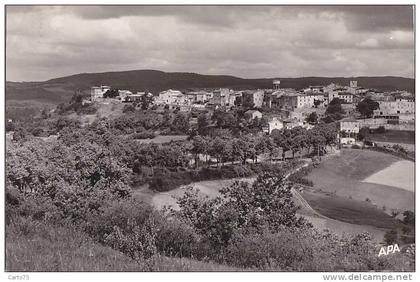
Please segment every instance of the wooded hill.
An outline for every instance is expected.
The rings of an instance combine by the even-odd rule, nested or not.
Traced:
[[[350,80],[357,80],[359,86],[367,88],[373,88],[386,91],[397,90],[406,90],[412,92],[415,90],[415,79],[389,76],[381,77],[315,77],[246,79],[232,76],[222,75],[205,75],[193,73],[171,72],[165,72],[153,70],[135,70],[130,71],[95,73],[85,73],[62,77],[40,82],[6,82],[6,100],[35,100],[56,103],[69,100],[72,95],[77,91],[81,91],[88,94],[91,86],[96,85],[107,85],[117,88],[130,90],[134,92],[141,91],[149,91],[155,94],[163,90],[172,89],[185,90],[199,88],[211,88],[228,87],[236,90],[266,88],[272,88],[272,79],[281,79],[281,88],[292,88],[299,89],[304,88],[310,85],[326,85],[330,83],[335,83],[343,85],[348,85]]]

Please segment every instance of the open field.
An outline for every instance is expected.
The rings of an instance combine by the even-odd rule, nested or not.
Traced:
[[[389,229],[398,228],[400,225],[397,220],[388,215],[368,202],[358,201],[341,197],[324,195],[319,193],[305,192],[302,195],[313,208],[321,214],[330,218],[349,223],[360,225],[367,225],[383,229]]]
[[[366,140],[382,142],[400,143],[411,144],[415,144],[415,132],[413,131],[406,131],[392,130],[388,130],[384,133],[369,134]]]
[[[200,191],[204,195],[208,195],[211,199],[219,195],[219,190],[222,188],[227,186],[231,184],[236,180],[252,182],[256,179],[254,178],[229,179],[225,180],[216,180],[195,182],[187,186],[192,186]],[[156,193],[151,197],[151,202],[156,209],[161,209],[165,206],[171,206],[176,209],[178,207],[176,201],[176,197],[180,197],[184,192],[185,185],[176,189],[166,192]]]
[[[349,220],[337,220],[334,214],[330,217],[326,217],[331,214],[321,214],[322,210],[317,210],[317,204],[322,202],[317,200],[317,197],[326,197],[326,194],[321,195],[318,193],[313,193],[311,198],[308,195],[309,191],[304,191],[300,193],[293,189],[294,200],[295,204],[299,207],[298,214],[310,222],[316,229],[321,230],[327,229],[340,236],[351,236],[366,232],[370,233],[375,241],[379,243],[383,241],[386,230],[378,228],[375,226],[361,224],[367,222],[362,222],[359,224],[349,222],[354,222],[354,221],[350,214],[347,213],[347,210],[343,210],[343,216],[349,218]],[[367,207],[370,212],[373,208],[375,213],[377,213],[377,208],[371,205]],[[311,206],[310,198],[315,199],[315,204]],[[380,218],[386,217],[388,220],[388,215],[380,214]],[[332,208],[329,203],[323,207],[327,208]],[[397,224],[394,220],[391,224]],[[362,204],[362,202],[357,202]]]
[[[368,177],[386,168],[401,159],[391,155],[367,150],[360,150],[342,149],[340,155],[332,156],[323,162],[309,174],[307,178],[313,182],[315,188],[328,192],[334,193],[338,196],[350,198],[355,200],[364,201],[368,199],[381,210],[384,206],[388,211],[392,209],[405,210],[414,210],[414,196],[413,192],[389,185],[362,182]],[[414,171],[408,175],[407,183],[411,182],[414,188]]]
[[[414,182],[413,176],[415,172],[415,166],[414,162],[403,160],[404,161],[399,161],[392,164],[388,167],[370,176],[363,180],[363,182],[380,184],[385,185],[391,186],[403,189],[414,192]]]
[[[381,229],[371,226],[367,225],[363,225],[353,224],[333,219],[321,216],[303,214],[302,216],[310,222],[315,228],[319,230],[323,230],[327,229],[331,231],[340,236],[350,236],[360,234],[365,232],[369,232],[372,236],[374,241],[378,243],[382,242],[385,234],[386,230]]]
[[[387,229],[400,228],[400,223],[386,213],[394,209],[408,210],[414,208],[413,192],[399,188],[381,184],[362,182],[368,177],[394,164],[400,164],[400,159],[391,155],[365,150],[349,150],[343,150],[337,155],[331,155],[321,163],[319,167],[313,169],[308,178],[314,182],[315,188],[313,192],[305,191],[301,194],[308,204],[304,205],[298,199],[297,204],[302,207],[298,213],[306,218],[317,228],[321,230],[327,228],[340,235],[345,234],[355,234],[365,232],[371,233],[377,242],[381,242]],[[150,203],[158,209],[168,206],[177,207],[175,197],[181,196],[184,188],[180,187],[169,192],[155,193],[144,187],[134,191],[134,195]],[[237,179],[224,180],[203,181],[190,184],[196,188],[202,193],[210,197],[216,197],[221,188],[230,184]],[[326,192],[335,193],[334,197],[315,190],[320,189]],[[238,180],[252,181],[256,178],[243,178]],[[382,209],[385,205],[386,212]],[[369,197],[369,202],[365,200]]]
[[[339,235],[353,235],[365,232],[369,232],[377,242],[381,242],[387,229],[376,227],[379,226],[383,227],[398,226],[397,222],[386,214],[371,204],[358,201],[352,201],[358,204],[352,208],[344,198],[341,202],[347,203],[347,207],[342,208],[341,221],[334,214],[334,204],[339,205],[340,201],[336,201],[332,204],[325,205],[326,212],[324,215],[325,210],[318,210],[316,204],[325,204],[321,201],[315,201],[315,205],[309,208],[300,201],[295,198],[295,203],[301,207],[297,213],[305,218],[315,226],[318,230],[329,229]],[[182,196],[183,188],[178,188],[169,192],[157,193],[147,193],[136,190],[134,194],[146,201],[150,201],[155,208],[161,209],[165,206],[171,206],[177,210],[176,197]],[[235,180],[218,180],[214,181],[204,181],[191,184],[206,196],[215,197],[219,194],[218,191],[223,187],[230,184]],[[354,216],[360,216],[361,213],[364,213],[363,218],[367,212],[375,214],[375,220],[365,220],[357,221]],[[243,178],[242,180],[251,182],[256,178]],[[311,199],[317,200],[318,195],[315,194]],[[360,206],[364,208],[360,212],[356,209]],[[386,224],[380,223],[382,219],[386,219]],[[305,200],[308,194],[303,193]],[[309,204],[314,204],[314,202],[309,201]]]

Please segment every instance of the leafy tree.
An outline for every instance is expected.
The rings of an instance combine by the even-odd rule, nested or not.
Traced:
[[[141,107],[143,110],[147,110],[151,107],[150,106],[153,102],[153,96],[148,95],[145,93],[141,98]]]
[[[286,152],[291,150],[293,146],[292,142],[292,133],[290,129],[284,129],[280,131],[273,131],[272,134],[274,141],[278,147],[282,148],[282,159],[285,160],[285,156]]]
[[[189,117],[187,114],[180,112],[178,112],[175,117],[173,121],[172,128],[173,131],[178,132],[184,133],[188,133],[190,127],[189,124]]]
[[[293,202],[291,190],[291,185],[284,179],[282,175],[275,175],[266,173],[257,177],[257,180],[251,185],[246,182],[241,182],[237,181],[230,186],[221,189],[221,195],[213,199],[199,195],[198,190],[194,190],[190,187],[186,191],[177,201],[181,210],[172,212],[183,221],[193,226],[196,231],[209,239],[214,247],[219,248],[228,245],[232,238],[233,234],[239,230],[255,230],[266,226],[274,232],[281,230],[282,226],[299,228],[305,226],[306,222],[303,218],[296,215],[298,208]]]
[[[309,141],[307,133],[307,130],[299,126],[295,127],[291,130],[291,145],[290,147],[292,151],[293,157],[294,158],[295,153],[300,151],[304,148],[308,147],[310,142]]]
[[[365,98],[357,104],[356,108],[357,110],[362,116],[367,117],[371,117],[373,114],[374,110],[379,109],[379,103],[374,101],[369,98]]]
[[[306,123],[307,122],[310,124],[314,124],[318,123],[318,116],[316,112],[312,112],[306,119]]]
[[[222,112],[224,113],[219,114],[216,120],[216,123],[219,128],[235,128],[237,125],[237,121],[235,116],[231,113],[226,113]]]
[[[198,116],[197,120],[198,128],[198,132],[202,135],[204,135],[207,131],[207,130],[210,125],[210,120],[208,114],[204,113],[202,113]]]
[[[218,166],[223,160],[224,154],[224,147],[226,146],[227,142],[223,139],[219,137],[216,137],[213,141],[211,145],[210,151],[210,155],[214,156],[216,158]]]
[[[59,117],[56,122],[55,125],[55,130],[57,133],[61,131],[62,129],[67,128],[75,129],[80,128],[80,123],[78,120],[72,119],[65,117]]]
[[[294,227],[302,227],[305,222],[302,217],[295,215],[298,208],[293,201],[293,197],[291,191],[291,184],[284,179],[283,175],[264,173],[259,175],[252,185],[246,182],[236,182],[230,186],[224,188],[220,191],[229,206],[239,214],[238,222],[238,226],[251,227],[259,227],[266,225],[273,231],[279,230],[281,226]]]
[[[342,103],[341,99],[335,98],[334,97],[328,106],[325,113],[327,115],[326,116],[323,120],[328,123],[338,120],[342,119],[345,112],[342,107],[341,104]]]
[[[386,132],[386,130],[384,126],[379,126],[378,128],[373,131],[376,133],[377,133],[381,134]]]
[[[273,139],[269,136],[264,136],[261,141],[265,143],[262,145],[264,148],[264,152],[268,153],[270,160],[271,163],[273,157],[276,153],[277,149],[276,145]]]
[[[314,152],[319,156],[323,154],[323,150],[324,146],[326,143],[326,138],[319,132],[315,130],[311,130],[310,134],[309,135],[309,142],[313,148]]]
[[[415,221],[415,216],[414,212],[410,211],[404,211],[403,216],[404,216],[403,221],[406,224],[413,225],[414,227]]]
[[[266,153],[268,154],[270,158],[270,163],[276,148],[276,146],[273,140],[270,136],[264,135],[262,136],[257,138],[256,154],[259,155]]]
[[[128,197],[131,193],[128,183],[128,170],[117,158],[113,157],[110,151],[96,144],[81,142],[68,147],[59,141],[44,141],[36,139],[27,142],[22,146],[8,146],[6,177],[9,184],[9,188],[38,199],[42,202],[52,202],[59,210],[60,216],[76,221],[85,219],[88,214],[97,212],[99,207],[108,199]]]
[[[187,167],[189,162],[188,152],[185,144],[172,142],[166,145],[160,145],[151,148],[154,150],[153,155],[152,164],[159,167],[175,168],[182,167]],[[150,159],[150,155],[146,158]]]
[[[22,142],[28,139],[29,137],[29,132],[23,127],[21,126],[16,128],[13,134],[13,141],[16,142]]]
[[[200,135],[196,135],[192,140],[192,148],[191,150],[193,154],[195,159],[195,164],[197,168],[198,164],[198,156],[199,154],[206,155],[206,157],[210,150],[210,145],[211,145],[208,139]]]
[[[236,138],[232,140],[232,155],[233,155],[235,159],[241,160],[242,164],[245,164],[248,157],[245,149],[248,145],[244,139],[242,138]]]
[[[59,114],[63,114],[69,112],[74,112],[78,114],[91,114],[95,113],[97,109],[94,105],[85,104],[84,106],[83,101],[83,95],[79,92],[75,92],[71,99],[70,100],[67,104],[62,103],[57,106],[56,111]],[[42,115],[43,118],[47,118],[49,116],[48,112],[43,112]]]
[[[221,158],[222,166],[223,166],[225,162],[229,160],[233,160],[233,148],[232,143],[230,139],[223,139],[224,143],[224,145],[221,149],[221,153],[222,157]]]
[[[325,139],[325,145],[331,146],[336,143],[337,139],[337,132],[336,125],[334,124],[319,123],[315,128],[314,126],[313,131],[318,131]]]
[[[369,136],[370,132],[370,131],[369,127],[362,127],[359,131],[358,135],[358,139],[360,140],[364,140]]]
[[[119,90],[117,89],[112,88],[112,89],[107,90],[103,95],[104,98],[115,98],[119,96]]]

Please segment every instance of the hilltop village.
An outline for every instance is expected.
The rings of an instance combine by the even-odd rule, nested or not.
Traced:
[[[91,88],[90,99],[85,99],[83,103],[105,103],[118,101],[122,103],[132,104],[139,107],[148,108],[158,111],[173,110],[188,113],[194,118],[202,114],[212,115],[215,111],[235,113],[238,109],[242,110],[245,118],[249,121],[257,121],[262,123],[262,133],[271,134],[273,130],[290,129],[298,126],[309,129],[322,120],[327,123],[339,121],[339,125],[337,129],[340,133],[340,143],[344,145],[353,145],[357,143],[357,137],[362,127],[371,130],[395,130],[414,131],[415,108],[414,95],[406,91],[395,91],[385,92],[360,86],[357,81],[352,81],[346,86],[331,84],[323,86],[311,86],[299,90],[288,88],[281,88],[281,80],[273,80],[272,89],[243,90],[237,91],[228,88],[210,89],[196,89],[192,91],[182,91],[170,89],[161,92],[155,95],[149,92],[141,92],[133,93],[128,90],[113,89],[109,86],[95,86]]]

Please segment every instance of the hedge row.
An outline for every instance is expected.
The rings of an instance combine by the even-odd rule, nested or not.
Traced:
[[[203,168],[198,170],[178,171],[174,172],[168,171],[158,171],[148,181],[150,189],[161,192],[173,190],[180,186],[200,181],[226,179],[247,177],[251,177],[263,172],[272,172],[278,174],[285,173],[285,172],[298,166],[302,162],[298,161],[291,161],[289,162],[280,164],[262,163],[257,164],[235,165],[224,166],[219,168]]]

